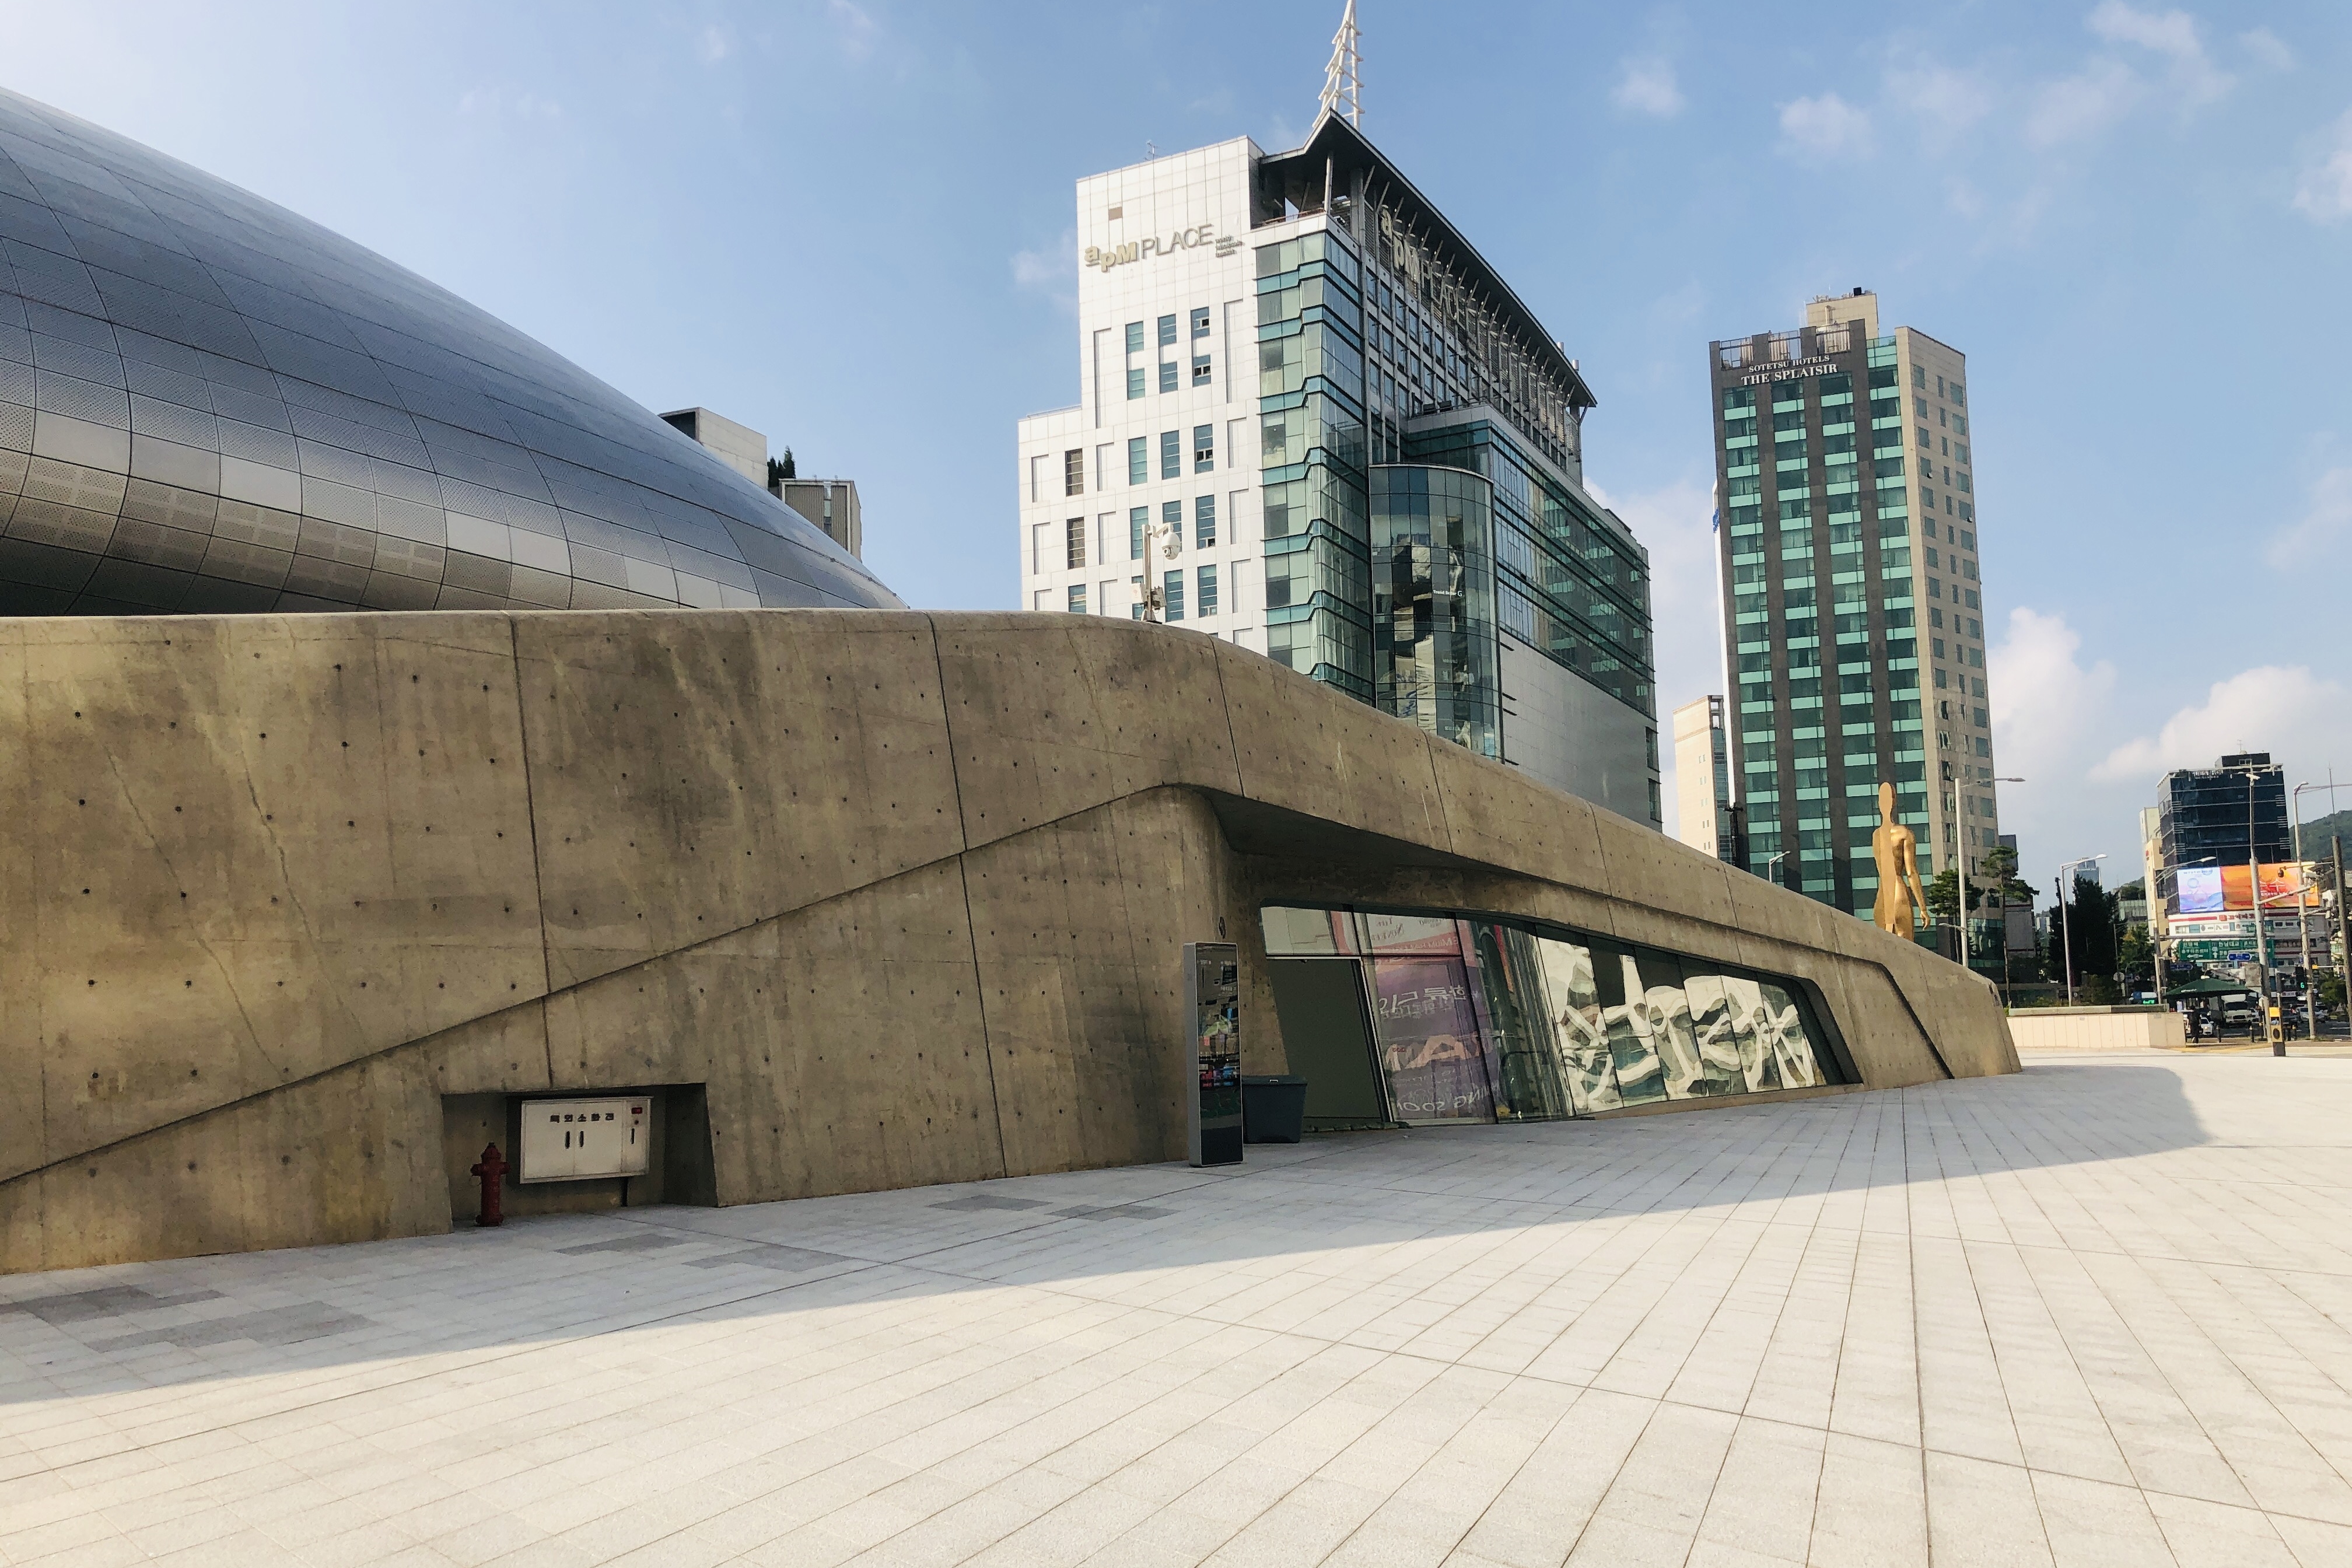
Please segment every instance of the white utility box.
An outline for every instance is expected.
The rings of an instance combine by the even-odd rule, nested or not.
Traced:
[[[643,1097],[526,1101],[521,1105],[519,1183],[530,1183],[588,1178],[641,1175],[648,1171],[650,1099]]]

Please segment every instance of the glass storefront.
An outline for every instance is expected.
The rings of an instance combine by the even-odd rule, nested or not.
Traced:
[[[1353,991],[1370,1016],[1364,1073],[1384,1100],[1390,1121],[1416,1124],[1570,1117],[1655,1101],[1725,1097],[1850,1080],[1833,1042],[1796,982],[1542,924],[1436,911],[1405,912],[1270,906],[1262,914],[1268,957],[1276,963],[1277,993],[1295,961],[1318,960],[1354,968],[1359,986],[1318,989],[1317,1005],[1328,1011]],[[1327,1057],[1320,1071],[1344,1077],[1351,1065]],[[1330,1083],[1335,1104],[1355,1086]]]

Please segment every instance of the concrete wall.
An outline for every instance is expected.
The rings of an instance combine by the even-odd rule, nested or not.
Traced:
[[[850,612],[671,611],[0,621],[0,1270],[443,1231],[454,1209],[445,1120],[472,1137],[482,1094],[705,1085],[708,1149],[670,1171],[707,1170],[709,1198],[732,1203],[1180,1157],[1181,943],[1223,934],[1241,942],[1253,992],[1249,1070],[1283,1067],[1255,912],[1262,900],[1323,898],[1511,911],[1805,978],[1817,984],[1870,1084],[2015,1069],[1991,988],[1931,954],[1436,741],[1253,655],[1182,630],[1094,617]]]
[[[2178,1048],[2187,1045],[2182,1016],[2167,1009],[2139,1007],[2021,1009],[2009,1015],[2010,1028],[2017,1049],[2059,1051]]]

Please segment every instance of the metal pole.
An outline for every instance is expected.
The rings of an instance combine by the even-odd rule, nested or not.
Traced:
[[[2305,906],[2305,867],[2301,848],[2299,804],[2301,793],[2311,785],[2299,784],[2292,795],[2293,854],[2296,868],[2296,892],[2294,903],[2301,938],[2301,953],[2306,1015],[2306,1039],[2316,1041],[2315,1004],[2315,987],[2312,975],[2309,934],[2309,921]]]
[[[2255,830],[2255,791],[2259,771],[2250,765],[2246,770],[2249,783],[2249,844],[2250,893],[2257,946],[2257,968],[2260,978],[2262,1023],[2266,1032],[2272,992],[2259,880],[2259,851]]]
[[[2331,835],[2334,867],[2334,885],[2336,889],[2338,940],[2344,950],[2345,961],[2336,968],[2340,982],[2352,978],[2352,910],[2348,910],[2345,886],[2341,836]],[[2352,1014],[2352,992],[2347,992],[2347,1014]]]
[[[1969,966],[1968,929],[1968,869],[1966,854],[1960,848],[1960,828],[1958,821],[1958,784],[1955,775],[1948,778],[1951,809],[1949,816],[1953,836],[1959,936],[1959,960],[1965,972]]]
[[[2066,910],[2064,889],[2064,868],[2053,881],[2058,901],[2058,911],[2062,928],[2062,937],[2068,1002],[2070,1008],[2074,1003],[2074,987],[2071,952],[2071,931]]]

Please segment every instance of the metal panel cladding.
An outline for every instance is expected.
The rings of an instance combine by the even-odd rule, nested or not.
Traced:
[[[0,90],[0,615],[669,606],[898,607],[899,601],[860,562],[720,459],[537,342],[382,257],[185,164],[24,98]]]

